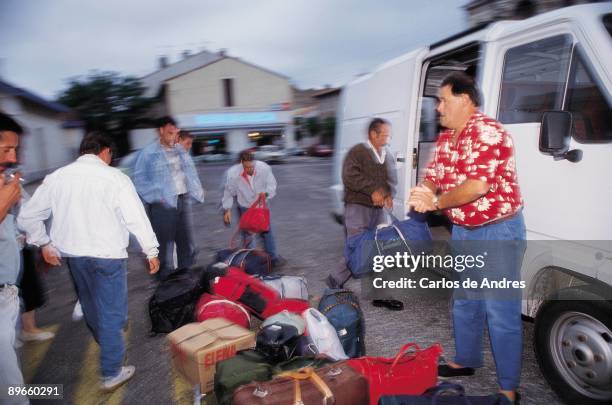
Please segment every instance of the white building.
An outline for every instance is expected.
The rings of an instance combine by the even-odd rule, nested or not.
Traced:
[[[35,181],[56,169],[74,160],[78,154],[78,148],[83,135],[82,123],[67,120],[71,112],[69,108],[58,103],[46,100],[28,91],[0,80],[0,111],[13,117],[23,127],[25,132],[20,141],[20,153],[19,158],[23,176],[28,181]]]
[[[158,96],[161,106],[155,110],[168,114],[177,120],[181,129],[188,130],[196,136],[194,144],[194,154],[227,152],[234,153],[252,146],[275,143],[290,147],[295,145],[294,137],[292,107],[292,89],[288,77],[282,75],[233,57],[227,56],[224,52],[214,53],[204,51],[194,55],[184,55],[183,60],[168,66],[162,58],[159,70],[140,79],[147,89],[145,96]],[[133,148],[140,148],[152,140],[156,135],[154,129],[140,129],[131,132],[131,141]]]

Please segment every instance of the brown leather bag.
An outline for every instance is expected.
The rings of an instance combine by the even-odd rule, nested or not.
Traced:
[[[256,382],[239,387],[234,393],[232,403],[234,405],[265,405],[269,404],[282,405],[367,405],[369,401],[368,385],[366,379],[345,362],[339,362],[315,370],[311,366],[294,371],[289,371],[281,374],[272,380],[265,382]]]

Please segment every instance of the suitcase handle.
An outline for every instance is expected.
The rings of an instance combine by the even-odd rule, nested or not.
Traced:
[[[290,371],[279,374],[279,377],[288,377],[294,380],[294,401],[293,405],[304,405],[301,394],[300,380],[310,380],[315,386],[324,396],[323,401],[323,405],[332,404],[335,402],[334,396],[328,385],[314,372],[314,368],[310,367],[306,367],[295,371]]]

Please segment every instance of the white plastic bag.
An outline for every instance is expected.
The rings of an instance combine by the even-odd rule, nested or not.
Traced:
[[[341,360],[348,359],[340,342],[335,329],[328,320],[325,315],[313,308],[309,308],[301,314],[306,322],[307,331],[310,338],[320,354],[324,354],[336,361]]]

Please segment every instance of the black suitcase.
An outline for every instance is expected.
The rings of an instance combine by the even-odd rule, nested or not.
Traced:
[[[202,292],[200,276],[198,271],[187,269],[181,269],[175,271],[158,285],[153,295],[149,301],[149,313],[151,321],[151,329],[152,333],[168,333],[186,324],[194,321],[194,313],[196,302]]]

